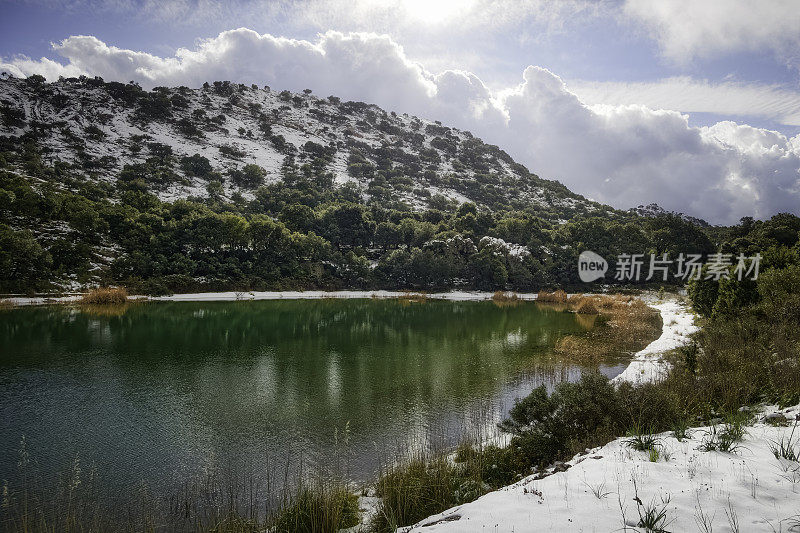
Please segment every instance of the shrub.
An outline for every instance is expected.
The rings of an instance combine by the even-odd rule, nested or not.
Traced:
[[[711,316],[719,293],[719,282],[714,280],[698,279],[691,279],[687,286],[687,291],[692,303],[694,309],[700,314],[707,317]]]
[[[233,145],[221,145],[219,149],[220,154],[226,157],[233,159],[238,159],[245,156],[246,152]]]
[[[537,301],[547,303],[566,303],[568,298],[566,292],[562,290],[558,290],[552,293],[544,291],[540,291],[537,296]]]
[[[598,373],[584,375],[578,383],[565,382],[558,385],[552,394],[548,395],[544,386],[537,387],[530,395],[516,403],[509,413],[509,418],[503,421],[498,427],[515,435],[510,444],[528,464],[546,464],[560,457],[604,441],[611,436],[620,425],[619,416],[619,401],[616,389],[605,376]]]
[[[654,450],[661,440],[650,431],[643,431],[641,427],[637,426],[629,432],[629,438],[625,440],[625,445],[628,447],[638,451],[649,451]]]
[[[273,518],[270,530],[279,533],[289,532],[308,533],[335,531],[356,526],[360,523],[360,515],[357,497],[342,487],[334,487],[321,485],[313,489],[306,487],[301,489],[294,499]]]
[[[575,309],[575,312],[581,314],[598,314],[599,312],[595,303],[591,298],[582,298],[578,304]]]
[[[209,160],[199,154],[193,154],[195,155],[182,157],[180,163],[181,168],[187,175],[203,178],[208,176],[213,170],[212,166]]]
[[[255,189],[263,184],[264,179],[267,173],[263,167],[255,164],[247,164],[241,169],[234,169],[229,172],[232,182],[238,186],[250,189]]]
[[[101,287],[91,291],[83,296],[80,301],[82,304],[97,305],[120,305],[126,303],[128,300],[128,293],[124,288],[118,287]]]

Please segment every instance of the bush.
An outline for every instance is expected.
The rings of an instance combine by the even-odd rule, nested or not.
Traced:
[[[195,155],[182,157],[180,164],[182,170],[189,176],[199,177],[204,178],[209,176],[213,169],[209,160],[199,154],[193,154]]]
[[[124,288],[118,287],[101,287],[91,291],[83,296],[80,301],[82,304],[97,305],[122,305],[128,301],[128,293]]]
[[[510,444],[530,464],[546,464],[558,458],[603,441],[621,427],[618,393],[606,377],[598,373],[584,375],[578,383],[565,382],[558,385],[552,394],[548,395],[545,386],[538,387],[530,395],[516,403],[509,413],[509,418],[500,424],[500,428],[515,435]]]
[[[535,301],[546,303],[566,303],[568,298],[567,293],[562,290],[558,290],[554,292],[540,291],[537,296],[537,300]]]
[[[230,176],[233,183],[241,187],[251,189],[255,189],[263,184],[264,179],[267,173],[263,167],[255,164],[246,164],[241,170],[237,169],[230,171]]]
[[[278,533],[306,533],[333,532],[341,529],[353,527],[360,523],[360,514],[357,497],[342,487],[334,487],[321,485],[313,489],[306,487],[301,489],[294,499],[273,518],[270,531]]]
[[[600,313],[594,301],[590,298],[582,298],[575,308],[575,312],[581,314],[589,314],[594,315]]]
[[[687,286],[687,292],[692,302],[693,308],[700,314],[707,317],[711,317],[719,292],[719,281],[700,279],[691,279]]]

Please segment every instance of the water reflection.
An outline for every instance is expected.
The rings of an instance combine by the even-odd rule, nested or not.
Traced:
[[[575,315],[527,303],[500,307],[488,302],[402,302],[391,300],[319,300],[295,301],[136,304],[118,313],[93,309],[35,308],[0,311],[0,478],[14,479],[17,445],[23,433],[43,472],[57,472],[78,453],[85,463],[94,463],[110,485],[121,490],[143,480],[165,490],[193,473],[218,467],[276,465],[303,460],[308,468],[342,463],[341,445],[347,444],[345,468],[355,479],[371,478],[382,456],[433,444],[453,445],[465,435],[489,437],[508,408],[535,385],[577,378],[582,369],[553,360],[548,351],[560,337],[592,326],[577,321]],[[612,376],[622,368],[611,363],[600,368]]]

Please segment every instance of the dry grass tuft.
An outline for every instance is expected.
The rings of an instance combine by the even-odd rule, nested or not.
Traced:
[[[517,293],[501,291],[497,291],[492,295],[492,300],[495,305],[499,307],[516,306],[522,301]]]
[[[101,287],[91,291],[82,297],[80,301],[81,304],[96,305],[122,305],[128,302],[128,293],[123,287]]]
[[[537,296],[537,301],[545,303],[566,303],[568,299],[568,296],[566,292],[562,290],[558,290],[553,292],[540,291]]]
[[[513,293],[515,292],[496,291],[491,298],[495,301],[517,301],[520,299],[517,293]]]
[[[583,298],[575,307],[575,312],[579,314],[595,315],[600,313],[597,306],[596,306],[594,298]]]
[[[624,295],[594,295],[590,296],[574,296],[568,299],[567,307],[579,316],[593,319],[587,331],[581,334],[565,336],[556,343],[555,352],[569,359],[580,361],[593,360],[640,350],[660,334],[662,326],[659,313],[637,298]]]

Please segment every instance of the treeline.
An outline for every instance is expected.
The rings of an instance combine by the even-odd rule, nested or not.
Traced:
[[[698,313],[708,318],[726,320],[746,310],[770,308],[770,313],[794,314],[794,320],[800,320],[800,303],[797,299],[800,292],[800,218],[790,214],[779,214],[766,221],[756,221],[749,217],[743,218],[739,225],[716,230],[721,243],[719,249],[721,253],[729,254],[734,258],[741,254],[752,257],[759,253],[761,258],[757,280],[752,274],[740,280],[732,274],[717,280],[707,275],[689,283],[689,294]]]
[[[664,251],[683,246],[710,251],[712,245],[705,234],[677,217],[610,222],[599,218],[581,218],[557,226],[524,211],[487,211],[467,202],[456,209],[400,210],[366,202],[349,186],[320,185],[301,176],[259,188],[251,201],[240,197],[228,202],[220,194],[162,203],[148,188],[142,177],[131,177],[131,168],[119,173],[116,185],[91,182],[65,164],[43,165],[33,142],[2,152],[0,176],[0,291],[17,292],[52,289],[58,283],[119,283],[151,294],[205,289],[392,288],[441,289],[457,286],[489,290],[504,289],[529,290],[577,283],[576,265],[578,252],[586,247],[608,256],[625,251]]]
[[[558,213],[535,202],[507,204],[499,196],[486,203],[456,203],[436,194],[412,205],[396,192],[400,182],[416,183],[427,171],[397,148],[363,146],[350,152],[348,174],[363,181],[338,185],[329,169],[333,148],[310,142],[299,148],[287,144],[279,181],[265,182],[266,170],[253,163],[216,168],[203,154],[178,155],[169,146],[134,136],[127,149],[142,154],[141,162],[113,170],[87,154],[71,159],[47,152],[47,127],[37,124],[20,136],[0,136],[0,294],[70,289],[92,284],[121,284],[133,291],[155,294],[205,290],[257,290],[371,288],[434,290],[454,288],[529,291],[555,287],[587,290],[577,276],[578,253],[591,249],[610,261],[605,281],[612,283],[618,254],[711,253],[719,250],[764,255],[765,266],[796,262],[799,218],[781,214],[764,223],[746,219],[737,227],[703,229],[674,215],[643,217],[604,208],[573,207]],[[420,154],[433,160],[450,152],[452,166],[468,164],[479,171],[493,148],[476,141],[457,141],[450,128],[429,124],[425,129],[438,151],[422,149]],[[161,88],[148,93],[134,86],[103,84],[110,97],[156,107],[139,118],[154,121],[160,104],[172,114],[186,105],[179,97],[189,90]],[[174,183],[192,183],[197,195],[167,203],[157,196]],[[723,283],[718,290],[733,302],[752,301],[741,284],[731,289]],[[247,88],[222,82],[204,90],[234,98]],[[375,114],[374,106],[328,99],[337,106]],[[376,115],[366,127],[392,128],[394,123]],[[202,117],[204,130],[223,119]],[[509,165],[503,152],[492,152],[492,157]],[[308,105],[304,95],[298,104],[289,92],[290,105]],[[6,127],[16,120],[5,111]],[[266,121],[259,135],[269,135]],[[394,183],[380,190],[378,183]],[[44,84],[36,90],[53,90]]]

